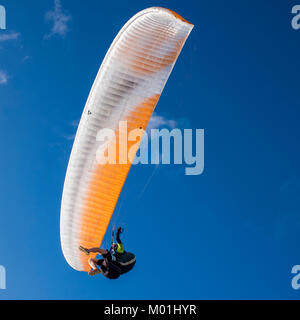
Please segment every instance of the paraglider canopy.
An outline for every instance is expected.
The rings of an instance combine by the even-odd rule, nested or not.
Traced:
[[[107,163],[98,157],[100,144],[97,138],[98,131],[106,128],[118,132],[120,121],[126,121],[128,131],[140,128],[145,130],[179,54],[192,29],[193,25],[174,12],[163,8],[153,7],[140,12],[128,21],[116,37],[107,53],[96,78],[87,101],[78,129],[70,158],[65,180],[61,209],[61,244],[64,255],[68,263],[75,269],[81,271],[89,271],[89,266],[85,255],[77,249],[79,245],[86,247],[99,247],[104,236],[131,165],[130,161],[122,164]],[[118,140],[108,141],[105,145],[105,149],[109,149],[113,143],[117,153],[115,157],[119,158],[123,146],[122,141]],[[135,153],[139,147],[138,143],[128,141],[127,151],[134,147]]]

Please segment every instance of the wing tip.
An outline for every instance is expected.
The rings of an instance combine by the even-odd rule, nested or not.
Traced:
[[[162,7],[150,7],[150,8],[143,10],[140,12],[147,11],[156,10],[165,12],[169,14],[172,14],[174,17],[182,22],[186,23],[193,27],[195,26],[190,22],[184,18],[176,12],[170,9]]]

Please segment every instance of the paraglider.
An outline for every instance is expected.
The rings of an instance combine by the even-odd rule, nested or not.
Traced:
[[[85,248],[80,245],[79,250],[88,255],[91,253],[101,254],[104,259],[89,258],[88,262],[91,268],[89,275],[93,276],[102,273],[106,277],[110,279],[116,279],[122,274],[129,272],[134,266],[136,262],[136,258],[135,255],[129,252],[125,251],[123,244],[120,238],[120,234],[124,231],[120,226],[117,231],[116,238],[116,243],[112,242],[110,250],[105,250],[98,248]],[[114,240],[114,234],[113,237]]]
[[[122,153],[122,140],[108,141],[104,144],[96,138],[99,130],[108,129],[117,132],[121,121],[127,121],[128,131],[139,129],[145,130],[171,72],[185,42],[194,26],[171,10],[155,7],[139,12],[125,24],[113,42],[104,59],[90,93],[78,128],[69,162],[64,185],[61,209],[61,244],[63,253],[70,266],[79,271],[89,272],[91,268],[89,262],[96,261],[95,257],[99,252],[109,263],[111,258],[108,250],[99,249],[113,213],[123,186],[131,166],[130,161],[115,163],[105,163],[104,159],[96,159],[100,148],[108,150],[113,143],[117,146],[117,159]],[[140,144],[132,141],[128,143],[128,151],[134,146],[136,152]],[[86,248],[94,248],[98,249],[84,252]],[[116,251],[121,244],[117,242]],[[83,249],[78,251],[79,245]]]

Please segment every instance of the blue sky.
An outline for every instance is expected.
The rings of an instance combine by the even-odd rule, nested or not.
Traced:
[[[232,1],[136,1],[61,0],[62,10],[54,12],[54,0],[0,0],[7,10],[7,31],[0,30],[0,126],[1,146],[0,169],[0,264],[7,269],[7,290],[0,290],[0,299],[299,299],[300,293],[291,288],[291,267],[300,263],[298,237],[300,230],[299,110],[300,32],[291,28],[291,9],[296,1]],[[133,166],[121,196],[122,206],[120,214],[112,220],[125,227],[124,239],[127,249],[136,253],[138,261],[134,271],[113,282],[99,276],[92,278],[71,269],[65,261],[61,252],[59,234],[60,203],[66,168],[76,127],[95,76],[107,50],[113,39],[127,20],[139,11],[150,6],[161,6],[173,9],[195,25],[155,111],[167,122],[171,120],[184,127],[205,129],[205,172],[199,176],[184,176],[184,167],[159,165],[144,194],[139,197],[155,166]]]

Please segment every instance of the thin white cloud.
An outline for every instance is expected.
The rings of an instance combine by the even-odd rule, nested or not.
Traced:
[[[71,15],[67,14],[64,10],[63,8],[60,0],[54,0],[54,10],[51,10],[47,12],[45,17],[47,21],[53,23],[50,33],[45,35],[45,38],[50,38],[55,35],[57,35],[64,38],[69,30],[69,28],[68,24],[71,19]]]
[[[6,84],[8,80],[8,76],[6,72],[5,71],[1,71],[0,69],[0,85],[2,85]]]
[[[151,135],[151,131],[152,129],[156,129],[160,130],[165,129],[172,130],[177,128],[183,130],[181,129],[185,129],[190,128],[190,123],[188,119],[184,118],[180,118],[176,120],[166,118],[166,117],[158,115],[158,114],[154,112],[151,118],[147,127],[146,132],[148,134],[148,138],[149,138],[153,139],[151,143],[156,140],[160,140],[159,136],[153,136]],[[156,165],[156,167],[160,166],[160,164],[162,164],[163,155],[161,151],[162,150],[157,150],[150,156],[154,159],[159,159],[159,164]],[[142,146],[147,148],[149,144],[142,144]],[[144,136],[143,139],[146,139],[146,136]],[[153,175],[154,175],[156,171],[155,169]],[[168,170],[170,170],[169,167]]]
[[[149,121],[146,131],[147,135],[143,135],[143,140],[149,139],[151,136],[152,141],[161,139],[157,136],[152,137],[151,132],[152,129],[158,129],[160,130],[164,128],[173,129],[177,127],[177,122],[174,120],[170,120],[162,116],[161,116],[154,112],[152,116]],[[155,166],[157,166],[157,167],[161,164],[162,160],[162,155],[161,150],[156,150],[156,152],[154,151],[155,154],[150,155],[154,158],[159,158],[159,164]],[[148,144],[143,144],[142,142],[141,146],[143,146],[140,148],[148,148]],[[145,192],[143,191],[140,195],[140,197]],[[153,174],[153,176],[156,171],[155,169]]]
[[[65,135],[64,134],[64,138],[69,141],[74,141],[76,134],[74,133],[75,134]]]
[[[72,126],[72,131],[74,131],[70,134],[63,134],[63,137],[68,141],[74,141],[76,134],[77,129],[80,121],[78,120],[73,120],[69,125],[71,128]]]
[[[10,32],[12,33],[8,33],[0,34],[0,42],[4,42],[8,41],[17,40],[19,38],[20,34],[21,33],[15,32]]]
[[[166,118],[155,113],[154,113],[149,122],[147,129],[147,131],[150,131],[152,129],[158,129],[163,127],[167,127],[173,129],[177,127],[177,123],[175,120],[171,120],[167,119]]]
[[[80,120],[74,120],[71,122],[71,126],[77,129],[77,128],[79,125]]]

